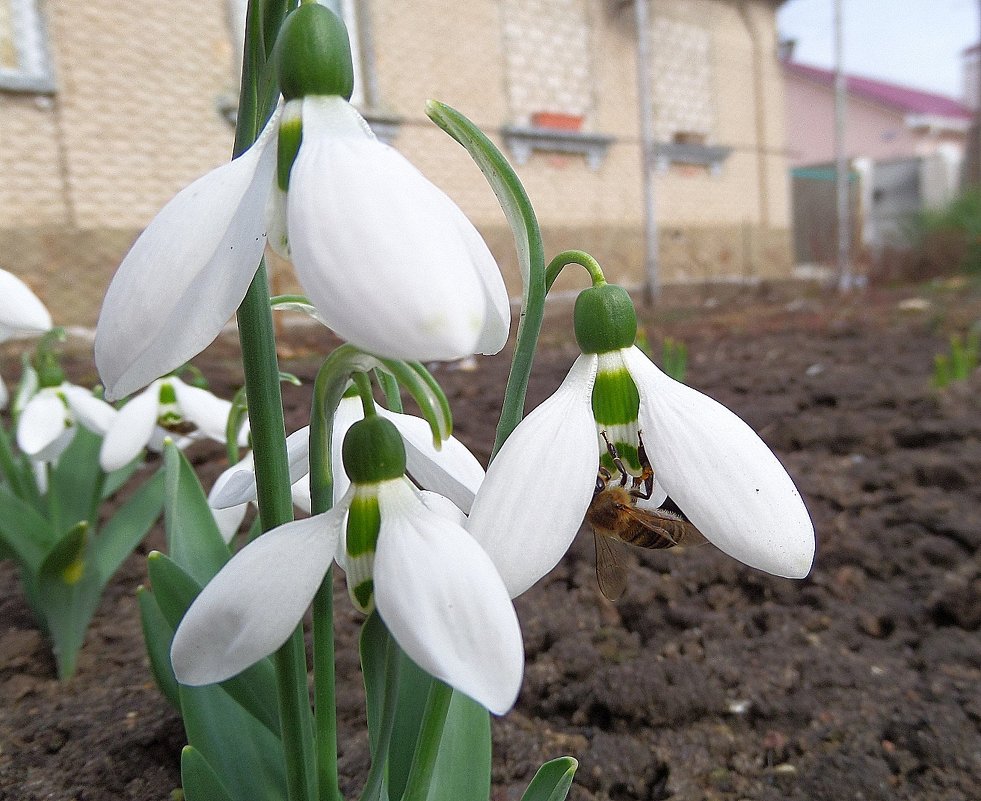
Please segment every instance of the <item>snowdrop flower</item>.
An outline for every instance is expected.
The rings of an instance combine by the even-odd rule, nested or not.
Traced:
[[[250,451],[238,462],[227,469],[217,478],[208,495],[208,502],[220,532],[226,543],[231,541],[243,521],[249,504],[256,502],[257,492],[253,452]],[[290,434],[286,439],[292,500],[294,505],[307,514],[311,512],[311,496],[307,476],[309,472],[309,426]]]
[[[745,423],[718,402],[664,375],[633,343],[637,332],[633,305],[624,289],[602,282],[580,294],[575,307],[576,334],[582,353],[557,391],[518,425],[491,465],[471,510],[467,528],[494,559],[513,597],[525,591],[556,564],[574,539],[593,494],[599,464],[616,471],[599,432],[606,432],[631,475],[642,473],[638,451],[641,439],[656,478],[654,506],[669,496],[707,539],[723,551],[750,566],[784,577],[801,578],[809,572],[814,552],[814,530],[799,493],[777,458]],[[510,522],[505,528],[497,524],[501,518]]]
[[[335,333],[371,353],[412,360],[451,360],[477,353],[496,353],[505,345],[509,323],[508,297],[499,269],[481,237],[456,205],[393,149],[379,142],[348,100],[354,83],[344,24],[324,6],[304,3],[287,17],[275,49],[285,106],[280,114],[274,115],[250,150],[191,184],[166,205],[131,248],[108,289],[97,329],[94,356],[109,399],[122,397],[176,368],[209,345],[242,301],[267,243],[290,258],[309,298]]]
[[[352,483],[343,498],[328,512],[280,526],[257,538],[236,554],[199,595],[186,614],[174,638],[171,657],[177,679],[192,686],[226,680],[280,647],[299,623],[339,550],[347,573],[349,593],[360,611],[376,610],[399,645],[421,668],[501,715],[515,702],[521,680],[523,653],[520,630],[508,593],[490,558],[460,524],[461,514],[438,496],[428,502],[405,477],[406,455],[399,432],[389,420],[373,415],[350,427],[343,445],[343,463]]]
[[[446,439],[438,451],[434,446],[429,423],[419,417],[397,413],[378,407],[377,414],[392,422],[403,438],[407,462],[407,471],[418,487],[434,490],[449,500],[465,513],[469,511],[475,495],[484,477],[484,471],[477,459],[461,442],[453,437]],[[209,494],[209,504],[217,511],[240,509],[244,515],[244,505],[255,500],[257,493],[254,468],[250,456],[226,470],[219,478]],[[332,440],[332,463],[335,467],[333,479],[333,499],[336,504],[348,490],[350,481],[343,467],[341,448],[347,431],[363,414],[361,400],[356,397],[344,397],[334,414]],[[310,511],[309,483],[305,480],[309,472],[309,427],[305,427],[288,436],[286,442],[294,503],[306,512]]]
[[[34,462],[55,462],[74,437],[79,424],[95,433],[102,435],[110,428],[117,413],[111,405],[93,395],[90,391],[64,381],[58,385],[37,389],[24,403],[17,419],[17,441],[19,449]]]
[[[9,339],[38,335],[52,329],[51,316],[43,304],[23,281],[11,273],[0,269],[0,343]]]
[[[219,442],[225,442],[226,428],[232,404],[203,389],[188,385],[174,375],[155,381],[145,390],[121,408],[106,433],[100,453],[100,463],[106,472],[120,468],[137,456],[144,447],[158,448],[165,437],[170,436],[175,432],[186,435],[183,445],[197,437],[206,437]],[[247,430],[243,430],[238,444],[247,445]]]
[[[12,339],[41,334],[51,329],[52,321],[49,313],[43,304],[24,282],[10,272],[0,269],[0,343]],[[9,398],[9,391],[0,377],[0,409],[6,408]]]

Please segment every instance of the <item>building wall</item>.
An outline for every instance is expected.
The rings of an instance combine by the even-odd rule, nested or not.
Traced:
[[[27,278],[54,310],[57,322],[93,324],[107,282],[132,240],[174,192],[229,157],[233,130],[219,111],[236,86],[227,1],[199,4],[90,0],[86,3],[45,3],[57,89],[52,96],[0,92],[0,247],[4,266]],[[520,292],[511,237],[494,195],[465,152],[424,117],[424,102],[432,96],[456,107],[479,124],[508,156],[504,127],[527,125],[536,105],[557,104],[583,116],[582,131],[612,137],[604,158],[592,169],[583,155],[536,151],[518,169],[544,228],[547,253],[578,246],[595,254],[616,282],[643,284],[642,192],[632,5],[576,0],[477,0],[451,4],[441,0],[362,0],[358,7],[366,114],[396,121],[393,144],[460,204],[482,231],[505,270],[512,293]],[[697,165],[672,164],[653,179],[661,239],[661,277],[666,281],[787,275],[789,267],[789,207],[773,2],[758,0],[652,0],[652,30],[688,31],[693,44],[681,53],[709,52],[711,64],[689,83],[657,79],[669,68],[685,71],[684,58],[658,66],[655,103],[656,122],[697,127],[708,143],[732,149],[716,173]],[[683,120],[688,101],[698,112]],[[562,286],[582,286],[579,275]],[[570,40],[578,58],[569,59]]]
[[[935,134],[908,128],[903,113],[850,95],[847,99],[845,149],[848,159],[863,157],[876,161],[924,156],[952,148],[963,150],[964,134]],[[788,72],[785,80],[787,129],[786,133],[791,167],[824,164],[834,160],[834,94],[832,89]]]

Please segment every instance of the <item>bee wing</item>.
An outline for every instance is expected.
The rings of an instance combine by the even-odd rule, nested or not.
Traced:
[[[606,535],[594,530],[594,538],[596,562],[596,576],[599,587],[602,593],[608,600],[615,601],[623,594],[627,584],[627,572],[623,562],[619,542],[613,537]]]
[[[636,507],[632,507],[622,510],[626,515],[649,531],[666,541],[661,547],[672,547],[680,545],[692,546],[707,543],[706,539],[690,521],[683,517],[668,510],[660,509],[655,510]]]

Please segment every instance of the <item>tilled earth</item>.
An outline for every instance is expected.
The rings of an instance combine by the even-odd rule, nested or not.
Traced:
[[[655,345],[669,335],[689,346],[688,383],[719,399],[747,420],[782,458],[806,500],[819,534],[815,568],[803,582],[775,578],[743,566],[708,545],[663,552],[635,551],[627,593],[616,605],[603,599],[595,585],[591,536],[584,530],[562,564],[516,602],[525,640],[528,667],[516,709],[494,724],[494,801],[516,801],[541,761],[568,753],[581,760],[571,799],[619,801],[781,799],[816,801],[916,799],[971,801],[981,786],[981,576],[978,556],[981,539],[981,375],[940,392],[930,387],[933,355],[945,349],[948,336],[981,318],[981,295],[961,285],[870,293],[855,299],[746,295],[715,302],[710,289],[647,313],[647,335]],[[55,681],[53,662],[32,620],[11,564],[0,564],[0,801],[169,800],[179,785],[180,719],[153,687],[143,650],[134,591],[145,579],[145,552],[163,543],[157,529],[112,582],[87,638],[76,677],[64,686]],[[368,768],[362,697],[354,644],[358,619],[337,579],[342,785],[348,797],[356,795]],[[439,370],[456,417],[456,434],[486,461],[508,365],[501,359],[482,359],[476,371]],[[537,404],[556,388],[577,354],[568,331],[568,307],[552,308],[528,399]],[[284,368],[312,379],[322,343],[313,329],[290,329]],[[239,382],[232,345],[219,343],[198,361],[218,392],[227,396]],[[192,456],[206,485],[223,469],[221,450],[198,445]],[[287,391],[288,421],[295,428],[304,422],[310,384]],[[78,380],[93,381],[91,363],[81,356],[71,370]]]

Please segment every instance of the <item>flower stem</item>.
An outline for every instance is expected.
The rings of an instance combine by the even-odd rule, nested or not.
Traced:
[[[392,734],[398,709],[401,657],[400,649],[392,637],[388,633],[385,660],[385,686],[382,713],[378,729],[378,735],[367,780],[359,801],[380,801],[389,769],[389,754]]]
[[[317,750],[316,759],[319,801],[337,801],[341,798],[338,783],[334,643],[333,620],[333,571],[330,567],[315,597],[313,611],[314,688],[316,737]]]
[[[598,286],[606,283],[606,279],[598,262],[591,256],[583,251],[577,250],[568,250],[559,254],[552,259],[545,271],[545,282],[546,292],[550,290],[552,285],[557,278],[563,268],[569,264],[576,264],[585,268],[590,276],[593,286]]]
[[[238,323],[253,445],[259,514],[263,532],[292,520],[292,505],[285,437],[285,426],[267,274],[263,258],[238,312]],[[283,747],[285,756],[288,797],[291,801],[312,801],[315,778],[313,770],[313,724],[306,683],[306,666],[302,628],[298,627],[291,637],[274,655]],[[254,142],[274,103],[274,97],[260,96],[260,76],[266,65],[266,54],[263,42],[263,3],[259,0],[249,0],[239,112],[233,153],[237,156]]]
[[[434,678],[430,691],[421,726],[419,738],[407,781],[403,801],[427,801],[444,726],[453,692],[452,687]]]

